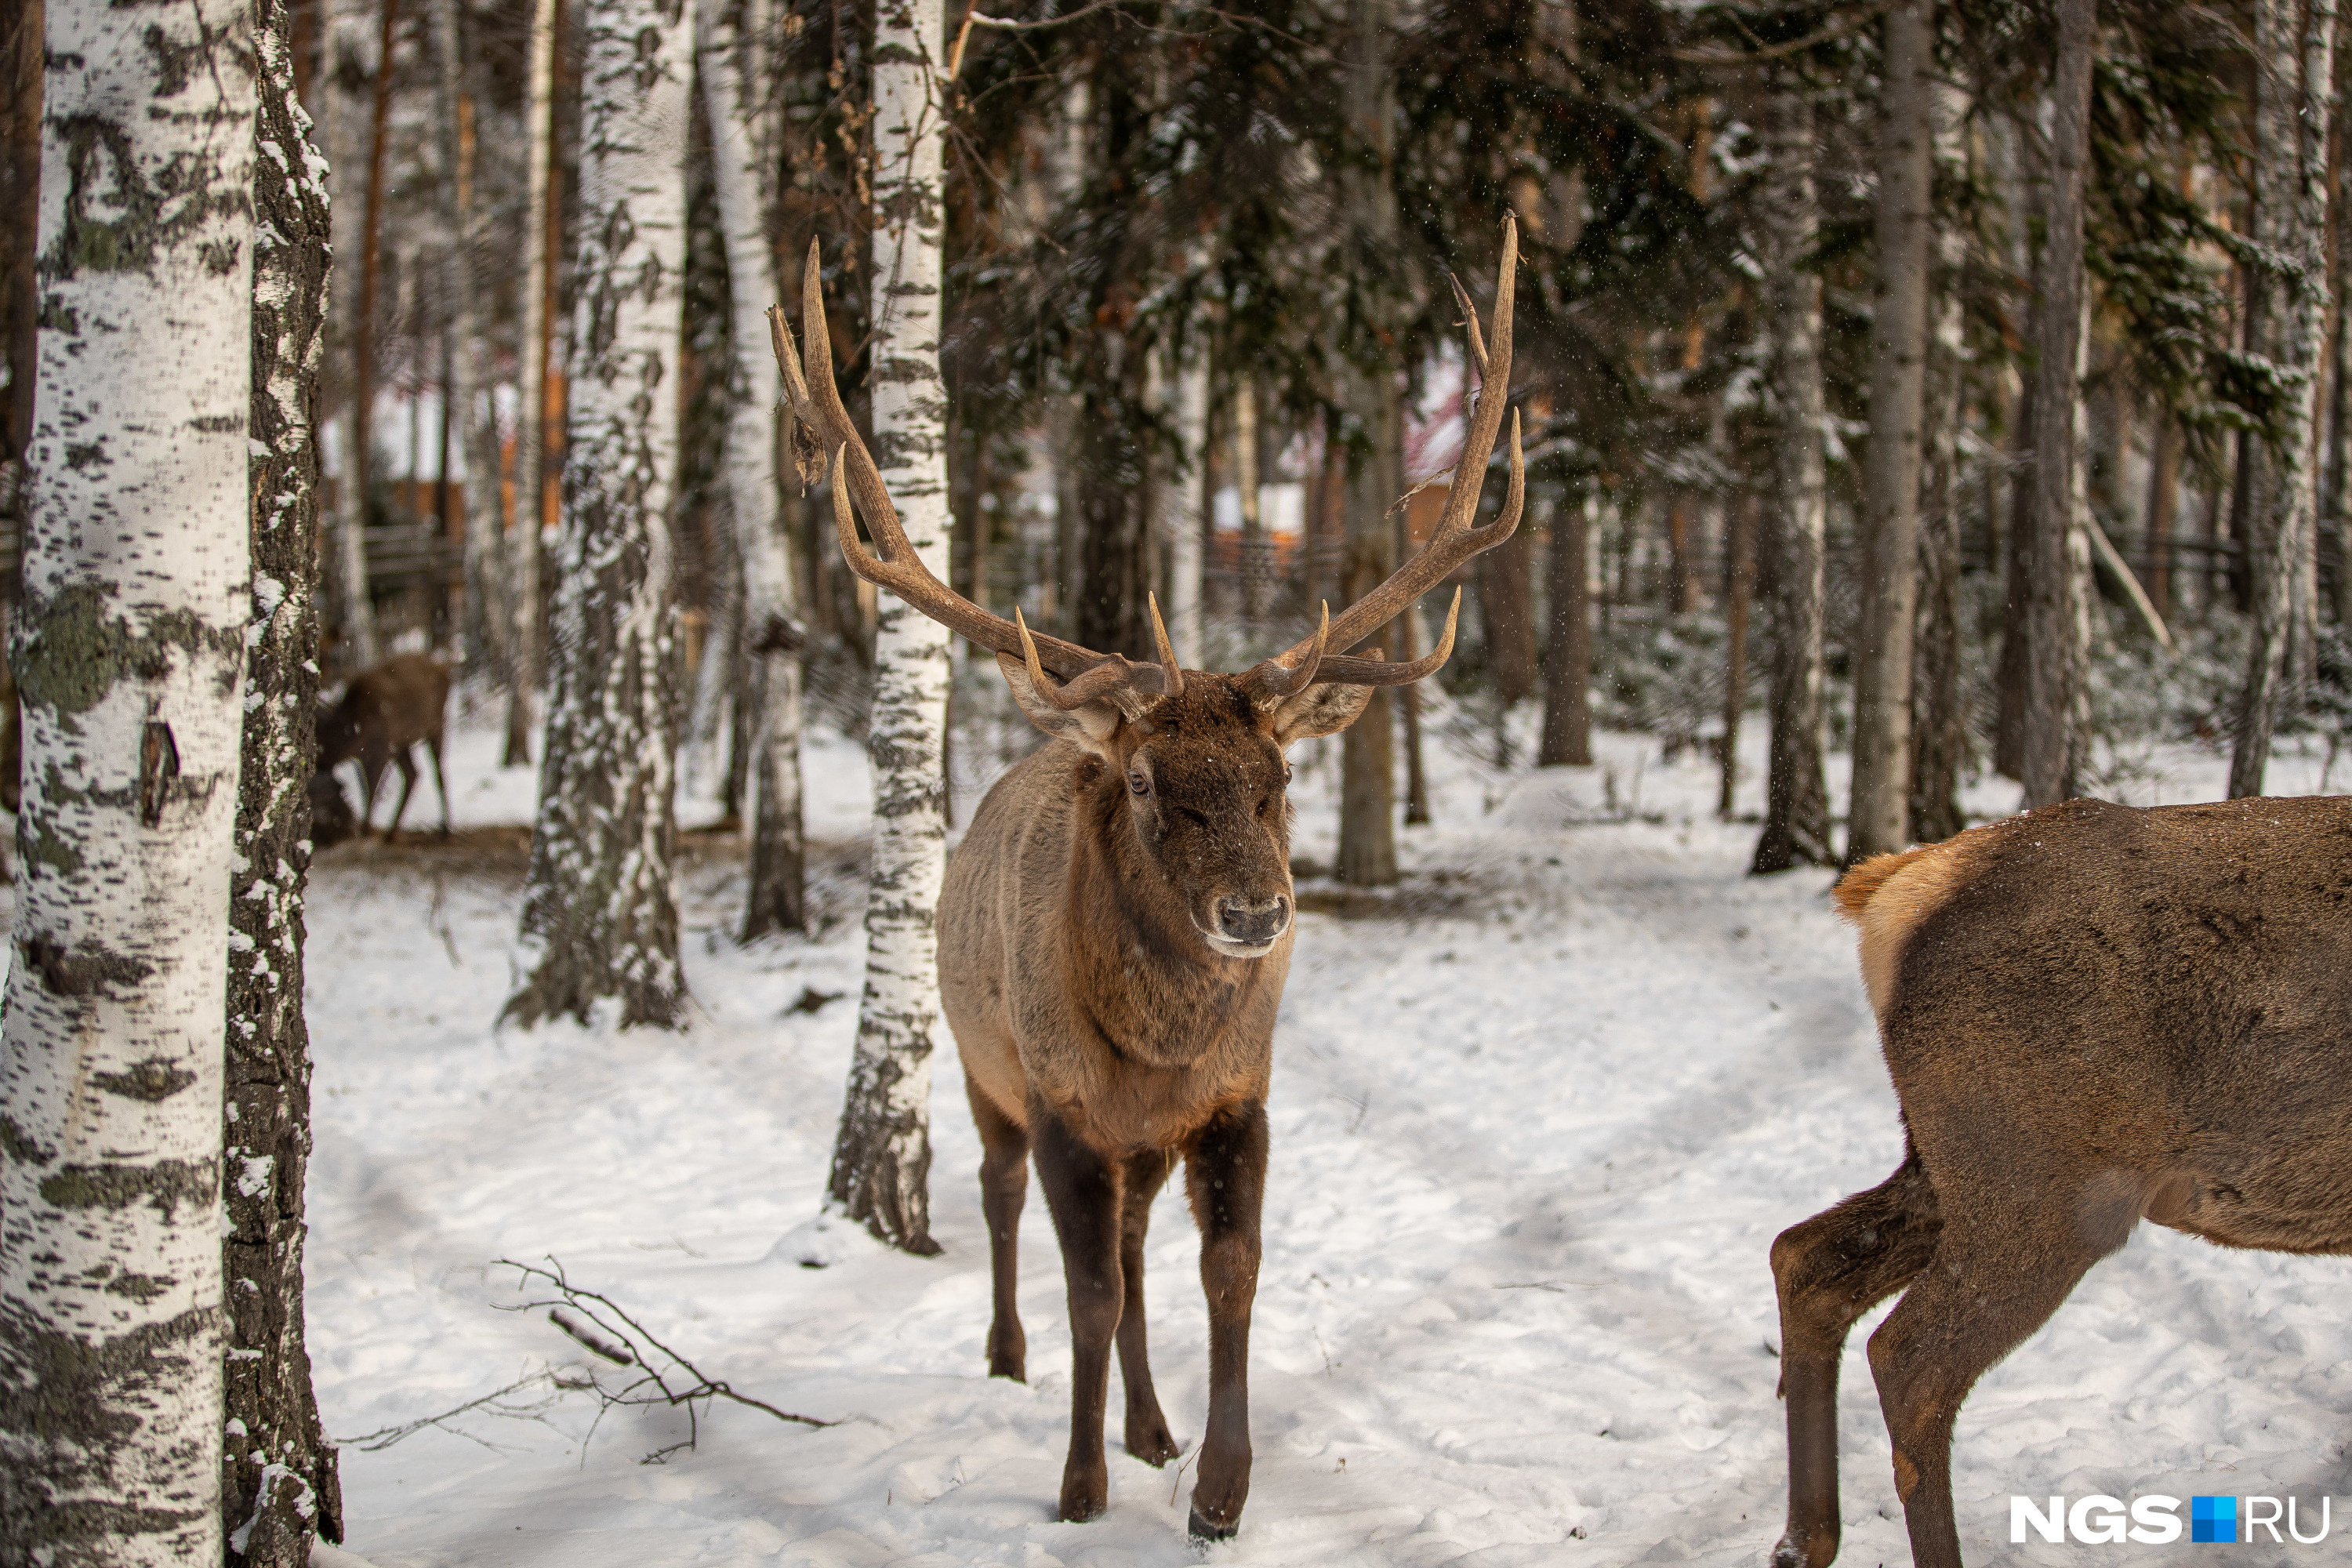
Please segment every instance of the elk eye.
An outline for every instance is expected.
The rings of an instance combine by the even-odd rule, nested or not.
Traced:
[[[1150,784],[1148,779],[1140,771],[1129,773],[1127,782],[1131,793],[1139,796],[1147,795],[1150,792]]]
[[[1286,786],[1292,781],[1292,766],[1286,758],[1283,777],[1283,782]]]

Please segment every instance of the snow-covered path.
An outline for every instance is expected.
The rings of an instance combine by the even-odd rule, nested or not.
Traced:
[[[1205,1557],[1235,1563],[1759,1563],[1777,1532],[1783,1498],[1770,1237],[1894,1167],[1901,1141],[1844,933],[1827,911],[1825,872],[1754,881],[1741,875],[1754,829],[1712,821],[1710,771],[1612,737],[1618,778],[1641,777],[1645,820],[1561,827],[1562,784],[1442,773],[1438,827],[1407,837],[1426,893],[1387,920],[1305,915],[1278,1037],[1265,1256],[1252,1348],[1255,1475],[1241,1535]],[[360,858],[321,866],[311,902],[311,1021],[319,1066],[310,1269],[313,1358],[330,1432],[347,1438],[449,1408],[579,1352],[541,1315],[496,1310],[521,1298],[495,1259],[559,1258],[576,1280],[613,1294],[706,1371],[782,1407],[841,1421],[819,1432],[721,1407],[694,1452],[638,1463],[684,1433],[672,1415],[610,1415],[582,1452],[593,1408],[577,1394],[530,1422],[478,1413],[343,1461],[352,1550],[383,1568],[411,1564],[1186,1563],[1184,1478],[1112,1454],[1110,1512],[1087,1526],[1051,1519],[1066,1436],[1068,1342],[1049,1221],[1033,1200],[1023,1238],[1031,1385],[983,1377],[987,1261],[972,1134],[951,1054],[939,1065],[932,1190],[940,1258],[912,1260],[814,1226],[854,1024],[854,1001],[793,1007],[857,984],[855,918],[819,939],[740,950],[725,938],[731,871],[716,863],[688,876],[688,973],[700,1014],[683,1036],[489,1028],[511,982],[514,885]],[[1961,1419],[1955,1490],[1973,1561],[2060,1562],[2007,1545],[2010,1493],[2333,1491],[2352,1418],[2346,1262],[2233,1254],[2145,1230],[1979,1391]],[[1149,1252],[1148,1304],[1160,1397],[1188,1456],[1205,1410],[1205,1331],[1190,1216],[1166,1196]],[[1845,1386],[1846,1563],[1907,1560],[1861,1339]],[[859,756],[843,746],[818,765],[817,834],[854,832]],[[1299,852],[1328,856],[1328,769],[1301,765]]]

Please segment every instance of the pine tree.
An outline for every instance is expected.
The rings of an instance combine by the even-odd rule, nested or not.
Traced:
[[[47,7],[38,280],[42,304],[22,611],[14,649],[25,713],[26,788],[0,1098],[0,1560],[148,1564],[221,1561],[224,1024],[249,578],[254,38],[245,6],[128,8],[86,0],[57,0]]]
[[[231,1568],[304,1568],[314,1535],[341,1539],[341,1508],[335,1451],[324,1439],[313,1394],[303,1314],[304,1184],[310,1149],[310,1059],[303,1006],[305,893],[318,670],[317,550],[319,455],[311,420],[327,300],[329,218],[323,159],[310,147],[309,121],[295,95],[286,0],[257,0],[253,16],[260,87],[254,174],[251,516],[252,592],[234,860],[229,890],[226,1158],[237,1178],[224,1184],[228,1229],[223,1247],[227,1320],[222,1511]]]
[[[664,0],[595,0],[585,8],[577,335],[572,377],[562,531],[553,610],[549,706],[522,931],[534,949],[535,969],[506,1010],[521,1023],[614,1006],[620,1026],[677,1024],[684,999],[673,877],[677,690],[668,591],[671,550],[668,516],[677,479],[677,378],[686,239],[685,172],[693,47],[692,18]]]
[[[1871,435],[1866,453],[1862,619],[1857,634],[1851,805],[1845,858],[1850,863],[1903,847],[1909,836],[1912,671],[1917,570],[1931,227],[1933,9],[1927,0],[1899,0],[1885,15],[1876,214],[1878,285],[1872,334]]]
[[[829,1197],[886,1241],[919,1255],[938,1251],[928,1226],[929,1110],[931,1058],[940,1026],[935,914],[946,861],[942,757],[949,674],[949,632],[890,595],[880,605],[874,658],[875,692],[869,739],[875,795],[866,977],[853,1063],[828,1184]],[[874,330],[872,390],[875,457],[909,541],[933,576],[947,579],[950,530],[947,503],[945,388],[940,377],[942,123],[936,62],[943,42],[940,0],[878,0],[872,69],[875,223],[871,251]]]
[[[1825,458],[1823,446],[1827,416],[1822,383],[1821,279],[1811,264],[1821,221],[1814,176],[1818,138],[1812,104],[1797,80],[1783,75],[1766,91],[1762,132],[1764,168],[1756,199],[1755,226],[1773,427],[1769,534],[1775,552],[1771,717],[1766,819],[1751,861],[1751,872],[1769,874],[1802,863],[1832,864],[1823,760]]]

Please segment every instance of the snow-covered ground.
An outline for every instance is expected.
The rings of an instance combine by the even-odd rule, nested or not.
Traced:
[[[1717,824],[1708,765],[1663,763],[1644,737],[1608,736],[1603,770],[1526,776],[1433,744],[1437,826],[1405,835],[1409,885],[1384,916],[1305,915],[1277,1039],[1265,1253],[1253,1340],[1254,1483],[1240,1537],[1204,1554],[1233,1564],[1757,1563],[1784,1509],[1769,1244],[1775,1232],[1888,1173],[1901,1142],[1845,931],[1828,912],[1826,872],[1746,878],[1754,826]],[[1191,1478],[1111,1454],[1111,1510],[1085,1526],[1052,1519],[1067,1432],[1068,1345],[1057,1257],[1041,1199],[1023,1231],[1030,1385],[986,1379],[987,1264],[972,1134],[951,1050],[936,1068],[933,1259],[814,1231],[854,1026],[864,756],[837,738],[819,742],[810,773],[821,936],[739,948],[729,937],[740,862],[706,854],[683,877],[694,1022],[680,1035],[493,1027],[514,973],[517,865],[338,850],[314,872],[310,915],[317,1139],[310,1194],[310,1345],[328,1430],[347,1440],[449,1409],[579,1354],[496,1260],[554,1258],[735,1389],[839,1424],[814,1431],[722,1405],[701,1424],[699,1450],[639,1463],[685,1433],[670,1413],[608,1414],[575,1393],[523,1417],[478,1411],[342,1461],[352,1552],[377,1564],[1181,1564],[1202,1557],[1182,1535]],[[2008,1546],[2010,1494],[2331,1492],[2352,1425],[2351,1264],[2219,1251],[2146,1228],[1978,1391],[1960,1420],[1955,1494],[1972,1560],[2057,1563],[2069,1549]],[[1150,1245],[1148,1301],[1160,1396],[1189,1458],[1205,1412],[1205,1328],[1190,1216],[1166,1196]],[[1855,1334],[1844,1393],[1846,1563],[1908,1557],[1861,1342]],[[499,771],[487,734],[453,746],[460,824],[526,820],[530,774]],[[1336,749],[1300,748],[1298,855],[1329,862]],[[2184,752],[2157,756],[2131,798],[2211,798],[2222,762]],[[2273,789],[2309,787],[2317,763],[2286,759]],[[1612,795],[1633,820],[1580,822]],[[1992,783],[1971,804],[1998,813],[2014,791]]]

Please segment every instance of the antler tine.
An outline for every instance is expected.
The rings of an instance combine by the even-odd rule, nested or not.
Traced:
[[[1181,695],[1184,686],[1181,669],[1162,620],[1156,600],[1156,593],[1147,592],[1147,600],[1156,646],[1165,683],[1165,695],[1172,698]]]
[[[819,245],[813,240],[804,270],[803,338],[796,356],[791,332],[780,307],[769,314],[787,404],[795,421],[814,434],[820,446],[805,450],[795,433],[795,454],[807,450],[802,471],[809,478],[830,447],[837,538],[846,563],[856,575],[887,588],[913,608],[992,651],[1010,656],[1034,647],[1042,666],[1065,678],[1087,678],[1108,669],[1111,678],[1087,683],[1094,696],[1124,685],[1145,696],[1168,692],[1173,665],[1138,664],[1042,634],[1030,634],[957,594],[926,567],[907,536],[877,465],[841,401],[835,379],[823,295]],[[870,551],[856,539],[856,517],[864,516],[875,543]]]
[[[1068,712],[1132,684],[1128,678],[1129,671],[1119,668],[1127,661],[1106,662],[1064,683],[1049,677],[1042,666],[1034,636],[1026,626],[1021,610],[1016,605],[1013,623],[1019,640],[1022,658],[1025,664],[1034,688],[1056,708]]]
[[[1463,315],[1472,355],[1484,381],[1488,370],[1488,356],[1481,337],[1475,306],[1458,277],[1449,270],[1448,280]]]
[[[1323,604],[1318,633],[1299,646],[1307,650],[1305,657],[1293,665],[1275,660],[1265,661],[1250,672],[1254,683],[1268,700],[1286,697],[1303,689],[1316,679],[1319,667],[1323,664],[1330,624],[1328,601]]]
[[[1482,527],[1470,526],[1508,403],[1517,252],[1517,221],[1506,216],[1489,340],[1481,342],[1475,310],[1462,292],[1471,359],[1486,373],[1477,405],[1454,471],[1440,523],[1425,547],[1386,581],[1348,608],[1328,626],[1328,648],[1342,656],[1372,636],[1470,558],[1507,540],[1517,529],[1523,509],[1525,480],[1518,416],[1511,411],[1510,483],[1504,510],[1495,521]],[[1309,644],[1325,640],[1324,631],[1250,671],[1254,678],[1303,657]],[[1412,665],[1381,665],[1386,675],[1373,684],[1390,684],[1397,672],[1426,662],[1418,660]],[[1323,679],[1334,681],[1333,664],[1326,660]]]
[[[1444,666],[1453,650],[1462,595],[1461,588],[1457,584],[1448,611],[1444,632],[1431,654],[1407,663],[1389,663],[1380,656],[1380,649],[1366,657],[1337,656],[1324,659],[1319,677],[1324,682],[1373,687],[1405,685],[1427,677]]]

